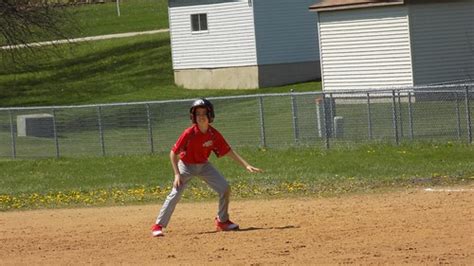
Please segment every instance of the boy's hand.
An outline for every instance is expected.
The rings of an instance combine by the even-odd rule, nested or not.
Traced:
[[[252,166],[253,165],[249,165],[245,167],[247,168],[246,169],[247,171],[252,173],[263,172],[263,170]]]
[[[173,187],[177,188],[181,186],[182,182],[181,181],[181,176],[180,174],[176,174],[175,177],[173,184]]]
[[[233,159],[241,165],[246,168],[247,171],[252,173],[263,172],[261,169],[254,167],[246,162],[243,158],[234,151],[231,149],[227,154],[227,156],[231,157]]]

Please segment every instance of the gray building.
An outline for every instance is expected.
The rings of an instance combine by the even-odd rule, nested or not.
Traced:
[[[385,87],[422,85],[474,79],[474,0],[346,0],[322,0],[309,8],[319,14],[317,20],[323,88],[327,90],[381,88]]]
[[[169,16],[173,66],[175,79],[175,83],[186,88],[227,88],[231,89],[254,88],[282,85],[318,79],[320,78],[317,30],[315,23],[317,16],[315,12],[309,12],[308,7],[315,1],[307,0],[186,0],[169,0]]]

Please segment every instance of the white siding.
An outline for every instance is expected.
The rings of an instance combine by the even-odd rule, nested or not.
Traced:
[[[319,13],[319,24],[321,52],[321,60],[323,83],[324,89],[328,90],[339,89],[363,89],[413,85],[412,74],[408,18],[406,6],[398,6],[394,7],[383,7],[325,12]]]
[[[255,13],[255,25],[257,48],[257,59],[258,65],[315,61],[319,60],[319,55],[317,35],[317,28],[315,24],[317,20],[316,13],[309,11],[309,6],[314,4],[314,0],[255,0],[253,2]]]
[[[256,65],[256,55],[255,38],[253,18],[253,8],[249,5],[248,1],[222,1],[222,3],[200,4],[196,4],[200,1],[196,1],[192,4],[183,6],[169,7],[169,14],[173,65],[173,69],[213,68],[243,66],[249,66]],[[192,33],[190,14],[207,13],[208,25],[208,33]]]
[[[424,2],[414,5],[410,3],[409,8],[413,59],[414,77],[414,81],[416,85],[450,81],[455,80],[474,79],[474,0],[468,0],[466,1],[456,1],[432,3],[428,2]]]

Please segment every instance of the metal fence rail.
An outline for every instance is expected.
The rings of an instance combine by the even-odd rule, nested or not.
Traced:
[[[329,148],[334,145],[360,142],[383,141],[399,144],[406,141],[423,140],[456,141],[472,143],[472,100],[474,96],[474,83],[404,88],[395,88],[388,90],[356,90],[252,95],[210,98],[216,109],[215,127],[219,129],[233,146],[252,146],[275,147],[299,145],[311,145]],[[190,125],[188,110],[193,99],[185,100],[106,104],[98,105],[32,107],[20,108],[0,108],[0,156],[15,158],[79,156],[99,156],[154,153],[168,151],[182,131]]]

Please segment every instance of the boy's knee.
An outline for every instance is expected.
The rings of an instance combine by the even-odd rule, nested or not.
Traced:
[[[169,193],[168,197],[174,198],[175,197],[179,197],[180,195],[181,193],[182,195],[183,189],[184,188],[177,188],[173,187],[171,192]]]
[[[231,191],[231,189],[230,185],[227,184],[224,190],[224,193],[223,194],[227,196],[230,195]]]

